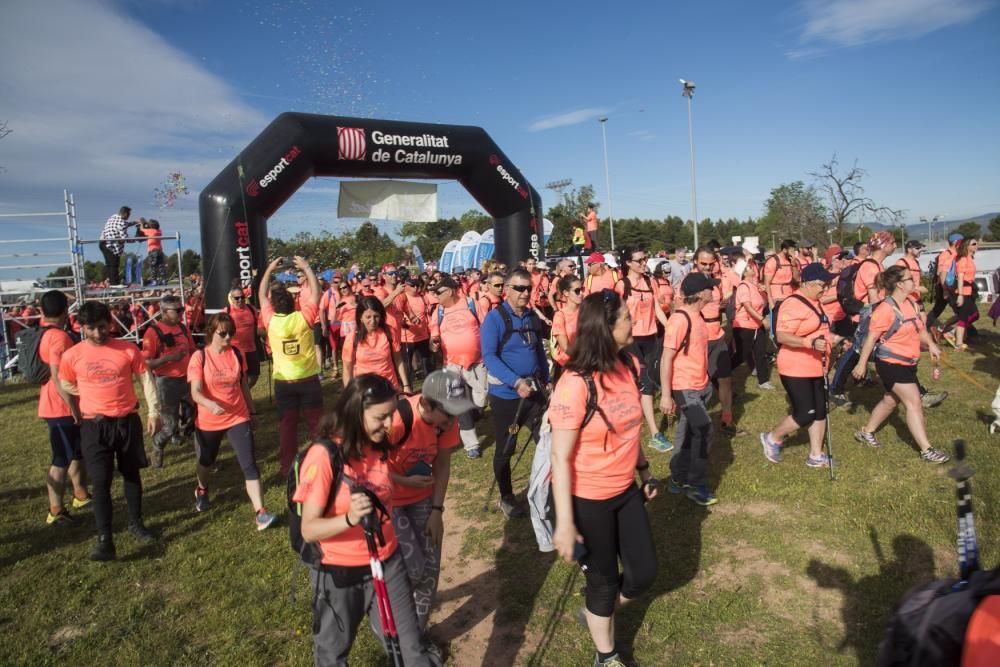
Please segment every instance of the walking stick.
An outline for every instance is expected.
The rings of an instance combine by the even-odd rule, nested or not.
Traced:
[[[508,428],[508,434],[504,444],[503,458],[508,461],[512,453],[510,451],[512,443],[516,443],[516,436],[520,429],[519,423],[524,407],[526,399],[521,396],[516,410],[514,420]],[[489,489],[484,501],[482,511],[488,511],[490,498],[497,483],[495,474],[494,478]]]
[[[381,545],[385,543],[376,505],[371,513],[363,517],[361,521],[365,535],[369,554],[373,588],[378,608],[379,618],[386,649],[392,662],[393,667],[403,667],[404,663],[389,596],[384,578],[383,565],[378,555],[378,548],[376,544],[376,535]]]
[[[970,576],[979,569],[977,540],[974,523],[971,500],[971,487],[969,480],[974,473],[973,469],[965,460],[966,449],[964,440],[956,440],[954,444],[955,456],[955,464],[949,472],[949,476],[956,480],[956,489],[958,528],[958,547],[960,571],[960,579],[955,585],[954,590],[964,589]]]
[[[826,413],[825,438],[826,451],[828,458],[829,476],[831,481],[835,481],[834,464],[832,453],[832,431],[830,417],[829,388],[828,381],[827,358],[827,351],[825,348],[822,353],[822,367],[824,390],[824,397]]]

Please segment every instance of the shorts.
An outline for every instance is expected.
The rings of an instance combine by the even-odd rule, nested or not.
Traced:
[[[875,363],[876,370],[887,392],[891,392],[895,384],[918,384],[917,373],[917,366],[904,364],[891,363],[877,359]]]
[[[832,323],[831,332],[836,335],[846,338],[853,338],[855,332],[857,328],[857,323],[853,321],[850,317],[843,317],[845,318]]]
[[[728,346],[724,337],[717,340],[708,342],[708,371],[710,379],[715,380],[724,379],[732,377],[732,370],[731,357]]]
[[[314,345],[321,345],[323,341],[323,336],[322,327],[321,323],[315,323],[312,328],[314,343]]]
[[[80,426],[74,422],[73,417],[61,417],[59,418],[49,418],[45,420],[48,426],[52,456],[51,465],[60,468],[67,468],[71,461],[82,460]]]
[[[275,389],[275,401],[279,414],[287,410],[305,410],[322,408],[322,391],[318,375],[301,381],[284,381],[278,380],[274,381]]]
[[[252,352],[244,352],[243,354],[247,367],[246,374],[250,377],[260,377],[260,360],[259,353],[255,351]]]

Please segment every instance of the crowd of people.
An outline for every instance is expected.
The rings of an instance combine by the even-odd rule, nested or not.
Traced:
[[[662,490],[650,471],[649,457],[673,451],[666,490],[705,507],[720,502],[706,475],[715,439],[750,435],[736,421],[733,377],[744,365],[760,391],[773,391],[772,364],[790,400],[789,414],[759,439],[765,459],[780,464],[788,436],[803,428],[809,435],[805,466],[832,469],[834,462],[823,446],[830,405],[847,405],[847,378],[866,383],[870,360],[886,392],[854,437],[866,446],[881,447],[876,431],[902,402],[907,424],[924,462],[943,463],[950,457],[927,439],[923,410],[947,398],[922,387],[915,371],[924,348],[936,366],[942,338],[964,351],[975,323],[975,240],[949,236],[949,255],[939,258],[933,286],[934,308],[925,316],[918,258],[922,245],[912,240],[896,266],[884,265],[897,243],[890,233],[880,231],[852,251],[786,240],[771,254],[713,244],[657,260],[641,248],[623,248],[614,259],[594,250],[582,264],[563,258],[548,272],[532,257],[513,268],[496,263],[450,275],[387,264],[370,273],[333,271],[327,283],[303,257],[276,258],[262,271],[256,295],[234,283],[220,313],[186,313],[179,297],[166,292],[143,323],[138,345],[120,340],[111,307],[94,300],[73,307],[62,291],[46,292],[38,305],[42,328],[36,355],[50,373],[41,388],[38,416],[47,422],[53,455],[47,477],[51,525],[74,520],[63,499],[69,482],[74,510],[92,504],[97,530],[92,560],[115,559],[110,487],[116,466],[123,478],[131,534],[144,544],[158,539],[143,522],[141,469],[162,466],[168,450],[193,442],[193,510],[210,511],[211,470],[226,439],[240,464],[257,531],[271,527],[278,517],[265,507],[252,388],[260,379],[262,361],[269,358],[278,418],[278,466],[301,508],[301,538],[319,546],[319,566],[312,569],[315,663],[344,665],[359,624],[366,614],[379,637],[389,632],[376,608],[391,605],[394,638],[406,665],[441,664],[440,652],[427,635],[441,569],[441,549],[451,454],[460,447],[472,461],[483,456],[477,425],[489,416],[493,434],[492,466],[499,510],[511,521],[528,514],[513,485],[511,463],[522,429],[537,441],[546,422],[552,431],[551,482],[555,550],[586,570],[586,602],[582,617],[595,645],[595,665],[630,665],[627,649],[614,641],[614,612],[650,587],[659,571],[645,504]],[[324,407],[323,381],[342,381],[332,407]],[[143,429],[132,380],[142,387],[148,415]],[[280,271],[294,272],[294,283],[274,280]],[[955,316],[937,326],[949,303]],[[151,454],[147,459],[143,431],[152,438]],[[106,244],[110,273],[115,247]],[[718,430],[711,414],[718,396]],[[310,444],[300,450],[300,427]],[[674,416],[674,433],[661,424]]]

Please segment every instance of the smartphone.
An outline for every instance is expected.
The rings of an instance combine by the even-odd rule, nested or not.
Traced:
[[[417,475],[428,476],[432,474],[433,470],[429,464],[421,460],[420,460],[407,471],[407,476],[412,476]]]

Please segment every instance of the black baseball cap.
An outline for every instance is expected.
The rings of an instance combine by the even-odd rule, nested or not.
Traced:
[[[828,283],[832,281],[836,274],[829,272],[821,263],[815,262],[802,268],[800,276],[800,282],[822,281]]]
[[[707,289],[710,289],[720,284],[719,280],[710,277],[700,272],[691,272],[682,280],[681,288],[684,296],[693,296]]]
[[[905,249],[917,248],[921,249],[926,246],[917,240],[913,239],[906,242]]]

